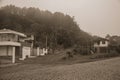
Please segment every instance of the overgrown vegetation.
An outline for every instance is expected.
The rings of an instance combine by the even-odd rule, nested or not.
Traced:
[[[58,12],[53,13],[49,11],[43,11],[37,8],[32,7],[28,8],[20,8],[12,5],[8,5],[10,6],[7,6],[0,8],[0,29],[6,28],[18,31],[23,32],[27,34],[33,34],[35,37],[35,46],[45,47],[46,45],[46,37],[47,39],[47,46],[50,48],[55,49],[59,47],[60,48],[67,48],[72,47],[76,45],[87,45],[90,41],[92,38],[89,34],[80,29],[73,17],[69,16],[69,15]]]
[[[56,49],[73,48],[73,51],[69,52],[72,53],[74,56],[74,54],[78,54],[87,55],[91,53],[93,42],[94,38],[95,39],[99,37],[93,37],[87,33],[80,29],[80,28],[74,19],[74,17],[72,17],[66,14],[60,13],[62,12],[57,12],[53,13],[49,11],[44,11],[37,8],[32,7],[28,8],[23,8],[17,7],[13,5],[9,5],[0,8],[0,29],[6,28],[14,30],[25,33],[26,34],[31,35],[31,34],[35,36],[34,44],[36,44],[33,46],[38,46],[42,48],[45,47],[46,47],[46,42],[47,40],[47,45],[49,48],[50,49],[54,51],[50,53],[54,53],[55,48]],[[111,50],[115,48],[116,51],[120,53],[120,49],[119,44],[118,44],[120,40],[119,36],[111,36],[113,37],[108,36],[110,39],[110,44],[109,46]],[[116,39],[116,41],[113,40]]]
[[[120,56],[120,54],[116,52],[114,53],[104,53],[96,54],[91,57],[91,59],[105,59],[115,57]]]

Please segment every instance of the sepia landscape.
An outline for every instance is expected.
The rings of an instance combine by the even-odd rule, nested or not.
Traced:
[[[0,80],[120,80],[120,22],[120,0],[78,0],[74,1],[54,0],[49,1],[45,0],[16,0],[0,0]]]

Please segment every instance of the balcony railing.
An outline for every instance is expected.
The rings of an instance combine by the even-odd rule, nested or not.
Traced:
[[[21,46],[21,43],[17,42],[7,41],[0,41],[0,46]]]

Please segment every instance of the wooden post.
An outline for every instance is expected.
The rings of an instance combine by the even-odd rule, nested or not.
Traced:
[[[31,53],[30,57],[32,55],[33,56],[34,55],[33,46],[33,39],[31,45],[31,50],[30,55]]]
[[[7,45],[7,57],[8,55],[9,57],[8,53],[9,53],[8,49],[9,50]]]
[[[35,55],[34,54],[34,35],[31,35],[31,42],[32,40],[31,47],[31,53],[29,54]],[[30,56],[31,56],[32,55],[30,55]]]
[[[47,48],[47,35],[46,37],[46,50]]]
[[[15,63],[15,47],[13,47],[12,59],[12,63]]]
[[[100,47],[97,47],[97,53],[100,53]]]
[[[22,45],[20,48],[20,57],[21,59],[23,54],[22,51]]]

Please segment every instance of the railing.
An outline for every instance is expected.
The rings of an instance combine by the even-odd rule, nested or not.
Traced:
[[[17,42],[7,41],[0,41],[0,46],[21,46],[21,43]]]

